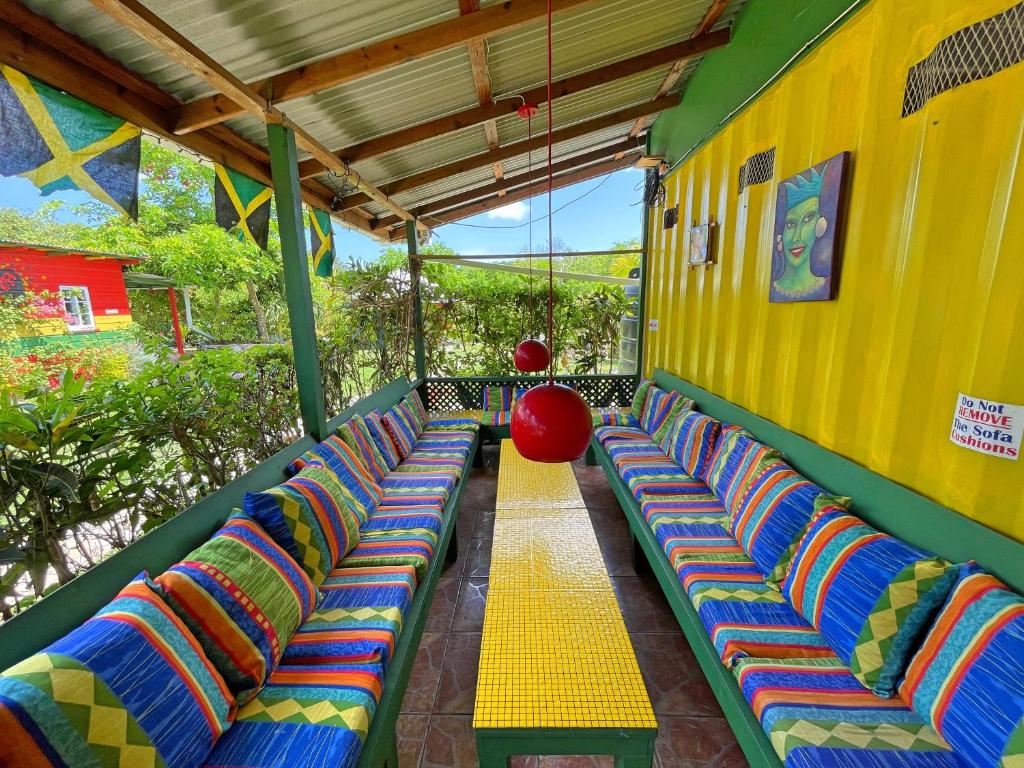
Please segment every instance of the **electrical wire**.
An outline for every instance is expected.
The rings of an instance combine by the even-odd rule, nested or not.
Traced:
[[[553,314],[553,260],[552,256],[553,242],[553,102],[552,94],[553,70],[553,5],[552,0],[547,1],[547,125],[548,129],[547,142],[547,171],[548,235],[548,272],[547,343],[549,351],[549,362],[548,381],[550,387],[554,385],[554,363]]]

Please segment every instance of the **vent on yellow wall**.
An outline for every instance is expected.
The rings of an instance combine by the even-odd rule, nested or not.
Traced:
[[[989,77],[1024,60],[1024,1],[1005,11],[961,29],[940,41],[928,56],[909,70],[906,84],[902,117],[918,112],[932,98],[944,92],[965,84]]]
[[[747,187],[753,185],[770,181],[774,175],[775,147],[768,150],[751,155],[740,167],[738,175],[738,187],[737,194],[741,193]]]

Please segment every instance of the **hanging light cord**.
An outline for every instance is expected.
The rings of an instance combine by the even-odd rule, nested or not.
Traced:
[[[535,337],[536,325],[534,289],[534,278],[532,262],[533,249],[532,236],[533,212],[532,197],[529,197],[529,233],[528,238],[529,260],[529,330],[531,338]],[[528,132],[528,178],[532,178],[532,111],[527,108]]]
[[[553,218],[552,214],[553,182],[552,164],[553,154],[553,115],[552,92],[553,70],[553,28],[552,24],[553,14],[552,0],[547,1],[547,44],[548,64],[547,91],[547,160],[548,234],[548,296],[547,319],[547,342],[549,350],[549,366],[548,383],[553,386],[555,361],[553,331],[553,262],[552,258],[553,242]]]

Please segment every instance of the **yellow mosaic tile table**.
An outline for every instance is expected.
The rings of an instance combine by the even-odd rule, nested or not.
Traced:
[[[658,725],[582,497],[570,464],[540,464],[522,458],[508,439],[501,446],[495,526],[473,725],[476,733],[481,768],[503,768],[512,754],[612,754],[621,768],[650,768]]]

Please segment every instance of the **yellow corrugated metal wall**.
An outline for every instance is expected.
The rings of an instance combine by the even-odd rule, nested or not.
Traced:
[[[661,207],[651,210],[647,317],[659,321],[658,331],[646,330],[645,370],[662,367],[1017,539],[1024,540],[1024,462],[988,456],[952,444],[949,435],[957,392],[1021,405],[1024,397],[1024,63],[935,97],[921,112],[900,118],[907,71],[950,33],[1009,8],[1009,0],[874,0],[790,71],[667,179],[667,206],[680,205],[679,226],[663,231]],[[846,149],[853,152],[838,300],[831,302],[768,304],[775,193],[779,181]],[[686,267],[687,226],[710,216],[720,223],[716,264],[708,269]],[[748,155],[777,146],[774,181],[737,192],[737,172]]]

